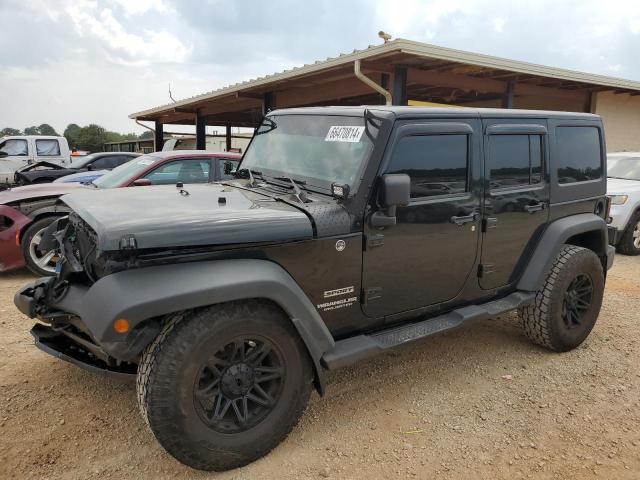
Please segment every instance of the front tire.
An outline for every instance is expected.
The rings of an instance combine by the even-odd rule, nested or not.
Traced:
[[[21,248],[27,266],[34,274],[41,276],[50,276],[55,275],[55,264],[58,258],[57,250],[53,250],[42,253],[38,250],[38,246],[47,227],[59,217],[52,216],[40,219],[32,223],[25,231],[22,237]]]
[[[554,351],[561,352],[568,351],[577,347],[586,339],[595,324],[601,307],[604,289],[604,277],[602,265],[597,255],[592,250],[565,244],[556,258],[543,286],[537,293],[533,304],[519,309],[519,314],[526,335],[532,342]]]
[[[617,247],[619,252],[626,255],[635,256],[640,255],[640,212],[636,212],[632,217]]]
[[[173,317],[165,326],[154,342],[145,350],[138,368],[137,391],[141,412],[160,444],[179,461],[196,469],[221,471],[243,466],[265,455],[285,438],[298,421],[308,403],[313,377],[311,363],[305,347],[290,321],[277,307],[266,302],[248,301],[213,306]]]

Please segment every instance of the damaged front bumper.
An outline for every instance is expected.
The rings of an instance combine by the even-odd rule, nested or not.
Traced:
[[[116,363],[98,346],[70,332],[56,330],[50,326],[38,323],[32,328],[31,333],[34,338],[35,346],[46,353],[95,374],[99,374],[124,380],[134,380],[137,370],[137,365],[128,363]]]
[[[40,320],[33,328],[31,332],[34,337],[36,346],[47,353],[92,372],[120,378],[130,378],[137,373],[137,353],[134,349],[139,335],[130,333],[119,341],[103,341],[104,332],[97,332],[83,317],[81,307],[90,288],[57,283],[57,278],[47,277],[27,285],[17,292],[14,298],[14,303],[21,312],[30,317]]]

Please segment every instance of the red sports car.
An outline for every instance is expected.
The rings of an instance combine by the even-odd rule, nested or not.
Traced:
[[[38,275],[53,275],[55,267],[56,251],[42,252],[37,248],[44,231],[53,220],[68,213],[68,209],[59,199],[62,195],[81,189],[113,188],[181,183],[185,184],[213,182],[232,178],[232,173],[237,167],[242,155],[228,152],[220,153],[207,152],[199,150],[193,151],[182,150],[158,152],[138,157],[116,168],[88,185],[69,183],[56,183],[33,185],[14,188],[0,192],[0,272],[26,266]]]

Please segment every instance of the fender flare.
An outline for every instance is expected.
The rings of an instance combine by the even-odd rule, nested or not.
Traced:
[[[56,305],[66,311],[76,313],[107,353],[124,360],[130,360],[138,356],[142,350],[152,339],[145,335],[141,338],[135,338],[135,326],[148,319],[184,310],[237,300],[260,298],[270,300],[280,306],[291,320],[307,348],[316,369],[316,387],[323,393],[320,358],[335,345],[334,339],[314,306],[295,280],[279,265],[271,261],[254,259],[239,259],[196,262],[158,266],[122,271],[103,277],[86,291],[70,291]],[[112,328],[113,321],[119,318],[126,318],[132,327],[126,340]]]
[[[613,253],[607,248],[608,242],[607,224],[604,219],[592,213],[584,213],[561,218],[550,223],[542,235],[526,268],[517,285],[517,289],[526,291],[535,292],[541,287],[557,255],[565,243],[573,236],[590,232],[597,232],[598,237],[596,254],[603,260],[603,267],[607,268],[610,264],[608,257]]]

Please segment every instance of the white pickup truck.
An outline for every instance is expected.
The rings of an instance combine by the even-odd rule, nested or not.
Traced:
[[[44,161],[60,165],[68,165],[70,162],[70,152],[66,138],[57,136],[8,136],[0,138],[0,185],[12,184],[14,181],[14,172],[18,169],[30,164],[37,162]]]

